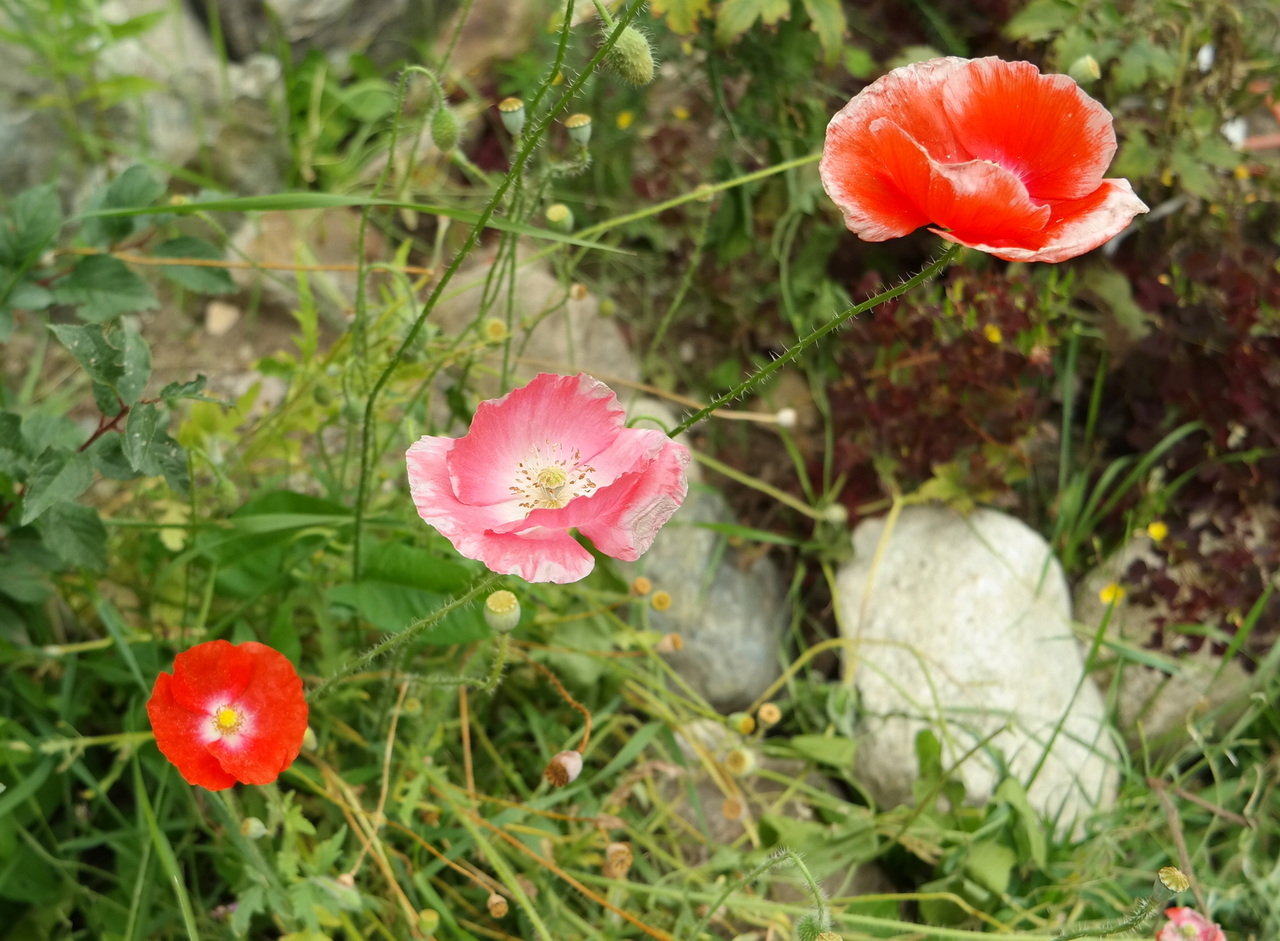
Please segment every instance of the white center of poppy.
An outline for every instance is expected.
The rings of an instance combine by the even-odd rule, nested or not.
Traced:
[[[517,465],[517,483],[509,488],[520,501],[519,506],[527,510],[564,508],[573,498],[590,493],[596,486],[589,475],[596,471],[592,466],[582,464],[580,452],[575,450],[571,458],[558,456],[562,453],[561,445],[548,442],[542,446],[533,446],[531,456]]]
[[[231,705],[222,705],[215,710],[212,721],[215,730],[221,737],[236,733],[243,724],[243,715]]]

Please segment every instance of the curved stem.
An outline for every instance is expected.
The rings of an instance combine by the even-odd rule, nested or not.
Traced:
[[[673,438],[685,431],[714,411],[742,395],[777,371],[783,366],[795,360],[806,350],[824,336],[839,327],[849,319],[903,294],[931,279],[945,269],[962,247],[956,243],[949,243],[938,258],[918,273],[902,283],[840,313],[803,338],[780,356],[758,370],[751,376],[698,411],[675,427],[669,434]]]

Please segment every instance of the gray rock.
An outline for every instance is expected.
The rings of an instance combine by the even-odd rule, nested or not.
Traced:
[[[779,644],[789,622],[786,587],[772,561],[762,555],[747,567],[740,567],[738,553],[726,545],[726,536],[697,524],[734,522],[725,500],[715,491],[691,487],[685,504],[659,534],[650,550],[636,564],[636,571],[649,577],[655,591],[664,590],[672,596],[672,606],[664,612],[651,611],[651,626],[657,631],[677,633],[683,642],[683,649],[666,655],[666,659],[694,689],[722,712],[748,706],[781,672]]]
[[[1242,711],[1251,680],[1237,660],[1224,660],[1204,644],[1195,653],[1179,648],[1179,635],[1165,631],[1162,645],[1155,642],[1157,625],[1163,613],[1159,607],[1139,604],[1124,595],[1113,606],[1101,599],[1103,590],[1114,583],[1123,587],[1124,574],[1133,562],[1140,560],[1158,571],[1164,564],[1145,533],[1138,533],[1119,551],[1082,578],[1075,594],[1076,618],[1088,632],[1096,631],[1106,618],[1108,638],[1116,648],[1135,651],[1133,658],[1121,658],[1099,676],[1104,688],[1115,689],[1117,722],[1128,742],[1135,747],[1143,743],[1153,749],[1184,741],[1180,732],[1193,714],[1225,709],[1220,719],[1227,721]],[[1197,582],[1197,574],[1192,566],[1172,569],[1169,574],[1178,584],[1189,588]]]
[[[1103,698],[1084,674],[1082,651],[1072,631],[1068,590],[1063,572],[1044,540],[1022,522],[994,510],[979,509],[967,517],[940,506],[905,507],[887,538],[884,519],[864,520],[853,534],[856,556],[836,576],[842,633],[854,643],[846,658],[846,680],[856,685],[865,715],[860,725],[857,776],[885,807],[909,801],[918,771],[915,741],[920,730],[931,729],[943,746],[943,762],[965,786],[968,802],[980,805],[989,801],[1001,777],[990,752],[1000,751],[1011,775],[1026,784],[1039,764],[1028,793],[1031,804],[1062,833],[1073,830],[1089,811],[1113,804],[1118,784],[1118,750],[1105,724]]]

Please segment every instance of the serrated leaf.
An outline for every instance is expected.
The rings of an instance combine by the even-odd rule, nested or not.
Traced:
[[[122,374],[116,385],[116,389],[125,405],[133,406],[141,396],[150,378],[152,361],[150,348],[140,333],[127,325],[119,335],[122,346]]]
[[[781,20],[790,17],[790,0],[724,0],[716,10],[715,40],[723,44],[733,43],[759,20],[766,25],[775,25]]]
[[[54,296],[59,302],[78,306],[81,319],[92,322],[103,322],[125,314],[158,307],[158,301],[145,281],[116,258],[106,255],[90,255],[81,259],[72,271],[55,285]]]
[[[183,265],[171,265],[160,268],[163,275],[183,287],[204,294],[234,293],[236,287],[226,268]],[[186,258],[213,261],[222,261],[225,253],[211,243],[199,238],[183,236],[165,242],[155,248],[153,255],[162,258]]]
[[[804,0],[804,6],[811,20],[811,28],[818,36],[823,52],[824,63],[829,66],[836,62],[842,49],[844,36],[847,29],[847,22],[843,8],[842,0]]]
[[[1208,201],[1215,199],[1219,193],[1214,172],[1198,161],[1194,155],[1179,150],[1172,154],[1170,160],[1170,169],[1177,174],[1183,188],[1193,195]]]
[[[52,595],[52,588],[40,568],[27,559],[8,555],[0,555],[0,593],[16,601],[27,604],[41,604]]]
[[[46,546],[71,565],[101,571],[107,567],[107,531],[97,511],[92,508],[76,503],[63,501],[53,504],[41,519],[41,528]]]
[[[127,169],[104,189],[90,199],[88,208],[93,210],[136,209],[152,206],[165,192],[165,186],[156,179],[146,167],[135,165]],[[139,227],[141,220],[135,216],[99,217],[87,220],[84,230],[85,238],[95,244],[116,242],[130,235]]]
[[[711,16],[710,0],[652,0],[650,5],[652,13],[656,16],[665,16],[668,27],[674,32],[685,36],[698,31],[700,18]]]
[[[117,480],[130,480],[139,476],[123,453],[123,434],[103,434],[86,451],[90,458],[95,469],[105,477]]]
[[[128,417],[123,439],[123,453],[135,471],[146,476],[156,476],[162,473],[161,452],[163,447],[162,436],[166,436],[167,418],[154,403],[143,403],[132,409]]]
[[[103,413],[113,416],[121,410],[119,388],[125,377],[124,352],[111,342],[101,325],[52,324],[48,327],[75,358],[93,381],[92,389],[96,403]]]
[[[12,201],[9,215],[0,220],[0,265],[20,270],[25,269],[59,231],[63,220],[60,202],[55,187],[50,183],[24,190]]]
[[[21,433],[21,417],[11,412],[0,412],[0,473],[15,479],[23,474],[27,461]]]
[[[26,525],[34,521],[56,503],[75,500],[92,484],[92,471],[90,459],[82,453],[58,448],[48,448],[37,459],[29,474],[23,502],[23,511],[20,521],[21,525]]]
[[[263,887],[255,885],[238,894],[235,907],[229,918],[229,925],[236,936],[241,937],[246,936],[251,920],[254,915],[265,911],[265,893]]]
[[[39,311],[47,309],[53,302],[53,293],[46,288],[33,282],[24,280],[15,285],[5,302],[10,308],[32,311]]]
[[[170,488],[180,495],[186,496],[190,485],[190,478],[186,452],[177,440],[164,433],[160,442],[159,459],[162,474]]]

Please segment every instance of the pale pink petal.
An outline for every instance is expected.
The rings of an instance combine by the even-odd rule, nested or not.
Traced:
[[[687,468],[690,455],[684,446],[669,440],[667,446],[650,465],[637,473],[624,476],[617,483],[589,499],[594,511],[594,518],[578,525],[580,532],[592,541],[598,551],[606,555],[626,561],[634,561],[651,546],[658,531],[682,504],[687,494]]]
[[[934,229],[943,238],[966,245],[1010,261],[1060,262],[1094,249],[1116,235],[1128,225],[1136,214],[1148,212],[1148,208],[1134,193],[1126,179],[1107,179],[1090,197],[1052,204],[1053,215],[1040,238],[1029,244],[1011,244],[997,240],[988,243],[978,239],[965,239],[961,234]]]
[[[1086,197],[1098,187],[1117,150],[1111,115],[1104,106],[1083,92],[1075,81],[1064,75],[1042,75],[1032,63],[1006,61],[991,57],[969,61],[965,67],[951,72],[942,90],[942,101],[957,139],[975,158],[992,161],[1015,173],[1036,202]]]
[[[406,455],[411,494],[421,518],[432,526],[453,543],[460,553],[469,558],[480,558],[472,542],[485,530],[501,525],[523,514],[522,510],[512,511],[509,506],[473,506],[462,503],[454,494],[447,467],[447,457],[459,439],[431,436],[425,436],[409,448]]]
[[[825,190],[841,210],[847,227],[866,241],[881,241],[904,235],[931,221],[916,201],[870,150],[874,139],[873,122],[889,117],[934,160],[951,163],[973,159],[960,145],[941,106],[941,90],[948,77],[966,64],[967,60],[951,57],[930,60],[895,70],[877,80],[852,99],[829,123],[819,170]]]
[[[502,534],[487,531],[472,543],[478,550],[478,555],[470,556],[482,562],[493,572],[518,576],[529,582],[571,583],[587,576],[594,567],[594,558],[566,531],[537,527],[523,532]]]
[[[468,434],[458,440],[446,459],[453,492],[462,503],[480,506],[512,501],[511,487],[520,480],[520,463],[555,457],[588,464],[613,443],[624,424],[625,414],[614,393],[602,383],[585,374],[569,377],[544,372],[522,387],[500,398],[479,403]]]

